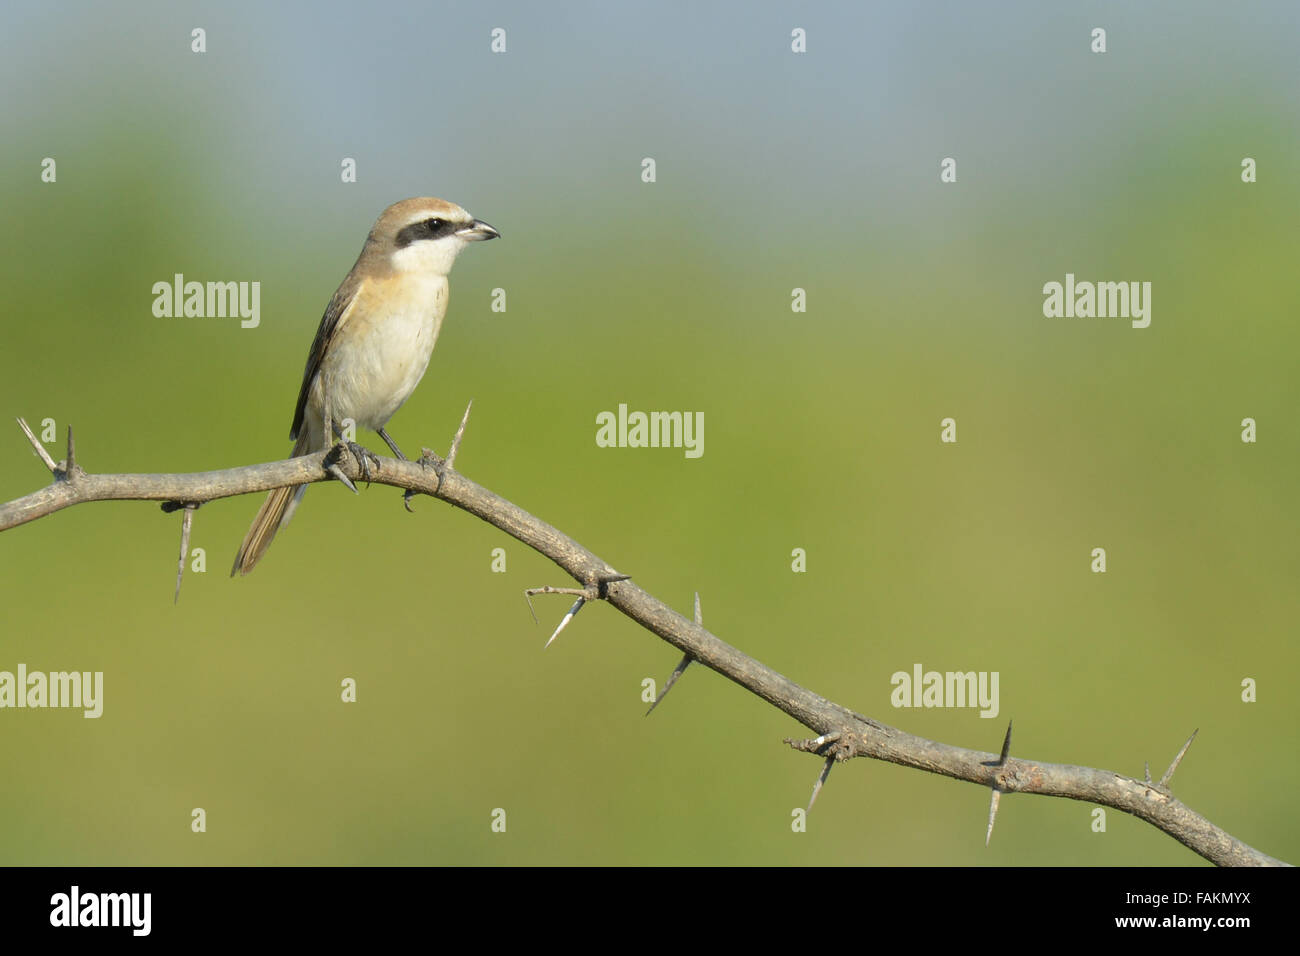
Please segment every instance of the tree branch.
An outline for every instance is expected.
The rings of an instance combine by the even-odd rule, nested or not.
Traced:
[[[640,588],[608,563],[555,528],[453,470],[447,461],[428,451],[418,463],[381,457],[369,481],[435,497],[481,518],[545,556],[580,583],[592,600],[603,600],[687,655],[765,700],[819,735],[812,740],[788,741],[796,750],[814,753],[828,760],[819,777],[819,790],[833,761],[865,756],[992,788],[997,793],[1028,793],[1069,798],[1118,809],[1141,818],[1218,865],[1287,865],[1236,839],[1174,798],[1166,786],[1170,773],[1158,785],[1105,770],[1021,759],[1002,755],[951,746],[912,735],[869,718],[815,694],[738,650]],[[331,479],[321,454],[224,470],[185,474],[88,474],[74,464],[55,463],[21,419],[20,424],[56,480],[48,487],[0,506],[0,532],[83,502],[110,500],[149,500],[173,503],[169,510],[223,498]],[[353,481],[361,478],[357,462],[347,454],[337,464]]]

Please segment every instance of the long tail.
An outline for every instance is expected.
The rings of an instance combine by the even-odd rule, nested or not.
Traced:
[[[269,548],[277,531],[288,523],[298,503],[307,489],[307,485],[278,488],[270,492],[255,517],[240,547],[231,572],[232,577],[237,573],[245,575],[251,571]],[[309,452],[308,430],[304,427],[302,433],[296,442],[291,457],[297,457]]]

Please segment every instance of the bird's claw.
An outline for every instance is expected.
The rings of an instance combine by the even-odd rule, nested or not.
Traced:
[[[362,480],[369,482],[372,476],[371,465],[372,462],[377,472],[380,467],[380,458],[368,449],[356,442],[349,441],[341,443],[346,446],[349,452],[357,462]]]
[[[347,441],[339,441],[326,456],[324,463],[327,472],[354,493],[359,493],[355,485],[337,464],[345,447],[358,465],[360,477],[367,482],[372,478],[371,462],[377,471],[381,460],[372,452],[355,442]]]
[[[422,455],[416,462],[421,468],[426,470],[432,467],[436,467],[440,461],[439,457],[430,449],[426,448],[422,448]],[[410,503],[413,498],[420,493],[412,489],[408,489],[404,492],[403,499],[404,506],[408,512],[413,512]]]

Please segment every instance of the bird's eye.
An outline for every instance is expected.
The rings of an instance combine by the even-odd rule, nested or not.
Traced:
[[[445,221],[439,218],[431,218],[425,221],[425,225],[429,232],[435,232],[445,225]]]

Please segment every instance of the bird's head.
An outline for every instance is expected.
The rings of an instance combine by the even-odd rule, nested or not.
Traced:
[[[437,198],[424,197],[404,200],[391,205],[382,213],[372,229],[367,241],[368,251],[383,255],[394,270],[401,272],[418,272],[447,276],[458,254],[469,242],[498,238],[500,234],[490,225],[473,217],[460,206]]]

